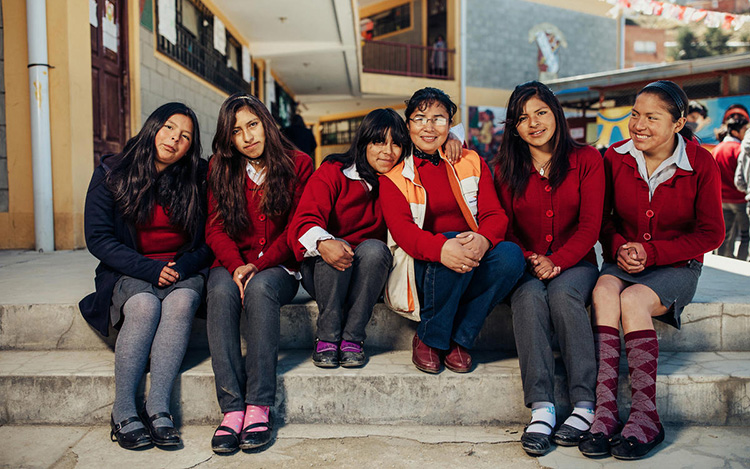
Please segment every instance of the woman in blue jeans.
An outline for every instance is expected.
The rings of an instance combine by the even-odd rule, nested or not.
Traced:
[[[212,439],[212,449],[219,454],[263,446],[271,440],[270,407],[274,405],[276,392],[276,372],[281,306],[291,301],[298,290],[298,266],[287,243],[287,227],[312,169],[311,158],[293,147],[280,133],[270,113],[263,103],[253,96],[238,93],[228,97],[220,109],[208,176],[209,196],[209,213],[205,239],[217,257],[208,279],[207,329],[218,400],[224,417]],[[247,346],[246,358],[241,357],[241,330]]]
[[[446,159],[441,148],[448,138],[449,126],[457,107],[441,89],[425,88],[414,93],[408,102],[405,113],[412,147],[404,160],[380,179],[380,198],[389,232],[389,246],[394,254],[394,266],[387,282],[385,299],[390,308],[421,320],[413,340],[412,361],[419,370],[430,373],[439,373],[444,362],[446,368],[459,373],[472,371],[472,359],[469,351],[491,309],[505,297],[523,273],[524,261],[519,246],[504,240],[508,220],[499,202],[487,164],[473,151],[465,150],[458,162],[452,163]]]
[[[507,104],[506,129],[496,161],[495,183],[501,203],[509,219],[508,238],[520,246],[527,261],[527,270],[511,296],[515,342],[518,352],[526,406],[532,409],[531,422],[520,439],[524,450],[534,456],[542,455],[551,449],[550,441],[565,446],[576,446],[580,436],[589,429],[594,413],[596,366],[593,335],[586,307],[598,275],[594,248],[601,225],[604,195],[604,170],[601,156],[596,149],[576,143],[570,136],[562,107],[550,89],[542,83],[534,81],[516,87]],[[554,397],[555,363],[552,346],[556,334],[567,374],[568,394],[575,409],[553,435],[556,425]]]

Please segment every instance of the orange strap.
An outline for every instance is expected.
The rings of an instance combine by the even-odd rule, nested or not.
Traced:
[[[477,232],[478,230],[478,225],[464,199],[459,183],[456,176],[455,171],[449,163],[445,162],[446,170],[448,174],[449,185],[454,196],[465,219],[472,231]]]

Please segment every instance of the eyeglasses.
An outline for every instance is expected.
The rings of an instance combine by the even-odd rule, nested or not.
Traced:
[[[445,127],[448,123],[448,119],[444,117],[440,117],[428,118],[419,116],[414,118],[408,119],[413,122],[416,126],[421,127],[426,126],[431,121],[435,127]]]

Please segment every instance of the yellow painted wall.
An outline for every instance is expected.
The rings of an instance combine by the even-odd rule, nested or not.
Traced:
[[[489,88],[467,87],[467,106],[492,106],[505,107],[513,90],[509,90]]]
[[[0,214],[0,249],[18,248],[25,249],[34,249],[34,240],[33,200],[30,131],[29,84],[27,66],[28,62],[26,18],[26,5],[24,0],[2,0],[5,85],[5,107],[7,139],[9,200],[9,212]]]
[[[90,31],[88,27],[88,3],[75,0],[56,0],[47,4],[49,62],[54,67],[49,71],[53,191],[56,249],[70,249],[83,247],[83,209],[87,185],[93,169],[93,138],[90,45]],[[9,199],[9,212],[0,214],[0,248],[33,249],[35,244],[33,210],[33,181],[31,165],[31,153],[27,39],[26,34],[26,3],[22,0],[2,0],[3,12]]]

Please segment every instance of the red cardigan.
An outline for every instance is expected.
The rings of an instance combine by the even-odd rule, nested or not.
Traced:
[[[161,205],[155,204],[150,221],[143,225],[136,225],[137,241],[140,253],[149,258],[168,262],[173,261],[178,250],[189,241],[189,237],[185,231],[171,225],[169,218],[164,209]]]
[[[307,231],[316,226],[323,228],[334,236],[345,240],[353,247],[368,239],[376,239],[386,242],[386,226],[378,199],[373,197],[364,180],[353,180],[343,174],[343,164],[338,162],[329,162],[321,165],[310,178],[306,186],[288,233],[288,241],[294,252],[297,260],[301,261],[308,250],[298,241]]]
[[[250,224],[246,231],[237,239],[230,238],[223,228],[223,220],[218,211],[216,201],[211,190],[208,191],[209,213],[206,229],[206,241],[217,257],[212,267],[223,266],[232,274],[238,267],[252,262],[260,271],[283,264],[291,268],[296,268],[291,251],[287,243],[287,227],[298,204],[305,185],[313,171],[312,162],[309,156],[296,150],[293,156],[295,167],[296,178],[290,188],[293,192],[292,208],[286,216],[269,217],[259,211],[259,198],[263,188],[258,186],[245,174],[245,195]]]
[[[720,246],[725,236],[720,191],[720,174],[716,163],[709,152],[691,141],[685,141],[685,149],[693,172],[677,168],[674,176],[657,187],[650,202],[648,185],[639,175],[636,161],[629,153],[621,154],[613,149],[622,145],[624,141],[612,145],[607,151],[604,158],[606,186],[603,223],[600,239],[602,244],[605,261],[615,263],[618,247],[629,241],[642,243],[647,253],[646,266],[680,266],[692,259],[702,262],[704,254]]]
[[[393,182],[385,177],[380,177],[380,204],[386,208],[383,212],[387,226],[396,242],[407,254],[415,259],[433,262],[440,262],[441,249],[447,238],[441,234],[448,231],[470,231],[450,188],[445,163],[442,159],[437,167],[425,159],[415,158],[415,168],[427,193],[425,218],[423,228],[419,228],[414,222],[409,203]],[[487,163],[481,160],[482,169],[478,185],[477,211],[478,233],[486,237],[493,246],[504,240],[508,219],[499,203]]]
[[[737,189],[734,184],[734,177],[738,159],[741,149],[741,141],[731,141],[727,140],[722,142],[713,149],[713,155],[718,165],[721,176],[721,190],[722,202],[728,203],[745,204],[745,193]]]
[[[533,169],[526,188],[520,197],[512,198],[510,188],[501,181],[499,170],[495,174],[495,183],[501,203],[509,219],[507,239],[518,244],[527,258],[534,253],[544,255],[551,250],[550,260],[563,270],[573,266],[583,259],[597,265],[596,257],[593,247],[598,238],[601,225],[605,185],[603,164],[601,155],[594,147],[587,146],[574,150],[569,156],[570,167],[567,174],[559,187],[552,189],[547,178],[541,176]]]

